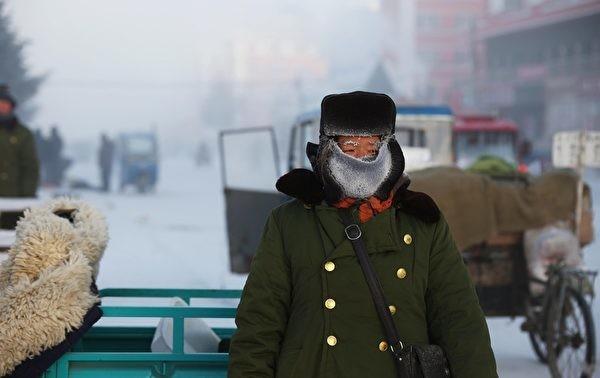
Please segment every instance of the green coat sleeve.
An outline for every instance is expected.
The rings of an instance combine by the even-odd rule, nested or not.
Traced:
[[[19,159],[20,169],[20,186],[19,190],[22,197],[35,197],[37,191],[39,178],[39,163],[34,139],[32,134],[28,131],[25,136],[21,146]]]
[[[236,319],[237,330],[231,341],[229,359],[229,378],[275,377],[275,366],[287,323],[291,298],[291,277],[289,263],[284,253],[284,248],[278,226],[272,213],[267,222],[257,252],[252,262],[250,273],[246,282],[238,309]]]
[[[440,345],[444,350],[448,358],[453,378],[467,378],[476,377],[480,378],[497,377],[496,363],[491,346],[488,328],[473,285],[461,255],[457,248],[446,220],[442,215],[435,228],[430,254],[428,285],[426,295],[427,314],[431,343]]]

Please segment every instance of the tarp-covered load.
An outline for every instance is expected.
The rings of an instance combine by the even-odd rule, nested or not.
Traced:
[[[555,170],[527,180],[506,181],[494,180],[487,176],[468,172],[452,167],[434,167],[410,173],[411,189],[424,192],[432,196],[444,214],[450,226],[459,249],[463,250],[503,233],[520,232],[530,229],[542,227],[557,221],[573,222],[577,192],[577,174],[570,170]],[[584,244],[590,242],[588,234],[594,235],[591,231],[591,214],[585,211],[586,207],[591,208],[591,203],[589,187],[584,185],[584,213],[580,238]]]

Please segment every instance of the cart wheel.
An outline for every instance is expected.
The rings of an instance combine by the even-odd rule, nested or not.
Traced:
[[[571,288],[566,289],[564,301],[561,305],[555,301],[550,308],[547,319],[547,342],[548,364],[553,377],[570,378],[587,378],[592,377],[595,360],[595,331],[590,307],[581,294]]]

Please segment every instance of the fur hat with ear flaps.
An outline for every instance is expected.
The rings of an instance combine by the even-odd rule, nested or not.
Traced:
[[[16,240],[9,252],[8,258],[0,267],[0,376],[23,377],[38,376],[71,347],[101,316],[95,283],[98,264],[108,241],[107,225],[102,215],[96,210],[82,202],[68,199],[57,199],[43,206],[27,210],[16,227]]]
[[[309,142],[305,151],[314,170],[295,169],[282,176],[277,182],[276,186],[279,191],[292,197],[297,198],[307,205],[314,205],[323,202],[333,205],[348,195],[331,169],[332,156],[339,153],[335,137],[340,136],[368,136],[379,135],[381,139],[380,151],[389,154],[389,161],[387,167],[387,174],[372,194],[382,200],[388,198],[394,188],[394,206],[401,207],[406,211],[427,222],[436,222],[439,218],[439,209],[431,197],[424,193],[407,190],[411,180],[405,173],[405,159],[401,148],[394,136],[395,130],[396,107],[392,99],[384,94],[357,91],[355,92],[329,95],[324,98],[321,105],[320,136],[318,145]]]
[[[324,97],[321,104],[320,135],[330,137],[345,135],[365,136],[374,135],[382,135],[389,136],[394,134],[395,130],[396,108],[395,104],[391,98],[385,94],[357,91],[349,93],[335,94],[328,95]]]

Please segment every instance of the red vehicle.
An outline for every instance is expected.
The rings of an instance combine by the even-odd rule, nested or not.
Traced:
[[[454,159],[457,165],[461,168],[467,168],[477,160],[480,156],[489,155],[500,157],[509,163],[518,166],[517,142],[518,128],[516,124],[510,120],[498,118],[492,116],[478,115],[463,115],[459,116],[455,116],[455,121],[453,127],[453,145]]]

